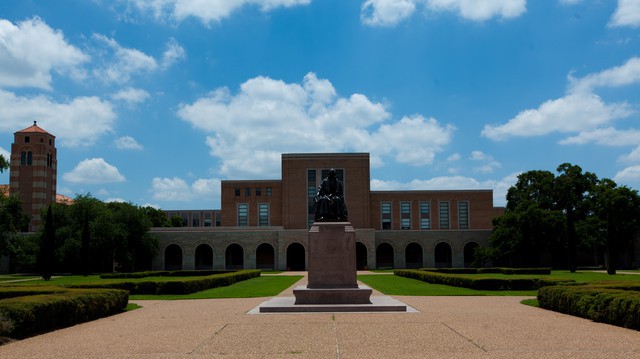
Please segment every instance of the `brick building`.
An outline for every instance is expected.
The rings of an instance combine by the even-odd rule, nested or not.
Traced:
[[[502,213],[502,208],[493,207],[493,190],[385,191],[370,191],[370,161],[368,153],[326,154],[282,154],[282,177],[278,180],[226,180],[221,183],[221,209],[204,211],[165,211],[169,217],[180,216],[186,226],[178,228],[153,228],[160,241],[160,251],[153,263],[154,269],[222,269],[253,268],[305,270],[307,261],[307,231],[313,222],[313,198],[320,182],[331,168],[336,169],[338,177],[344,184],[345,200],[349,213],[349,220],[356,230],[358,268],[464,266],[472,266],[476,246],[487,246],[493,218]]]

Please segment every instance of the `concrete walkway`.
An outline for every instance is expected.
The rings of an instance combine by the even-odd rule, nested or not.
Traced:
[[[520,304],[522,297],[394,297],[417,309],[415,313],[319,314],[246,314],[268,298],[162,301],[136,301],[144,308],[49,333],[0,347],[0,358],[516,358],[640,358],[640,332],[594,322]],[[294,285],[305,284],[303,279]],[[281,295],[290,295],[288,290]]]

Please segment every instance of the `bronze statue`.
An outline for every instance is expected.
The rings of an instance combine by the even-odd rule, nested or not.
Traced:
[[[315,197],[315,221],[320,222],[335,222],[348,221],[347,209],[344,200],[344,191],[342,182],[337,178],[335,169],[331,169],[328,174],[328,176],[322,180]]]

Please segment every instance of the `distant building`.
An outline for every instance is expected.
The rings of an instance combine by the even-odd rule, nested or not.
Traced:
[[[493,190],[370,191],[370,159],[368,153],[327,153],[322,154],[282,154],[282,179],[266,180],[228,180],[221,183],[221,210],[195,211],[165,211],[168,217],[181,217],[185,226],[180,228],[156,228],[152,230],[160,240],[160,252],[153,262],[154,269],[227,269],[248,268],[305,270],[307,261],[307,232],[314,219],[314,198],[318,185],[332,167],[336,169],[338,178],[344,182],[346,203],[349,213],[349,220],[357,231],[357,268],[410,267],[463,267],[473,265],[475,248],[488,245],[488,238],[492,228],[492,219],[503,213],[503,208],[493,206]]]

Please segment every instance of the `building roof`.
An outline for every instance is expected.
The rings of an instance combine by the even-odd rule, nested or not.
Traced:
[[[67,196],[60,194],[56,194],[56,203],[61,204],[65,204],[70,205],[74,203],[73,199]],[[0,184],[0,196],[9,196],[9,185],[4,184]]]
[[[46,134],[53,137],[56,137],[54,136],[43,129],[41,127],[37,126],[37,121],[34,121],[34,124],[31,126],[20,131],[17,131],[16,134],[19,133],[39,133]]]

